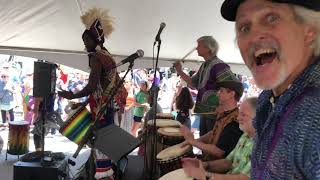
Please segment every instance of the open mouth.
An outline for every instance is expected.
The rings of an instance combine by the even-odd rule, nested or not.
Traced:
[[[255,62],[257,66],[261,66],[272,63],[275,58],[277,57],[277,53],[275,49],[271,49],[267,48],[269,49],[261,49],[255,52],[254,57]]]

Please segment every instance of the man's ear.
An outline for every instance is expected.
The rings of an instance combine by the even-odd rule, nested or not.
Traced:
[[[310,25],[308,25],[305,30],[305,43],[309,45],[313,45],[312,44],[315,40],[317,36],[317,34],[320,32],[317,32],[317,30],[314,26]]]

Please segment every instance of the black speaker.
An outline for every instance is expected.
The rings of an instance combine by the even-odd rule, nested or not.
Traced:
[[[23,162],[19,161],[14,164],[13,173],[13,180],[60,180],[65,179],[66,173],[66,168],[67,164],[66,160],[61,160],[59,161],[55,161],[53,165],[49,166],[43,167],[40,162]]]
[[[56,78],[56,71],[57,65],[51,63],[39,61],[35,61],[34,64],[34,69],[33,88],[33,96],[36,97],[47,97],[55,92]]]
[[[95,147],[96,148],[102,152],[115,162],[119,161],[120,160],[131,152],[141,144],[141,141],[136,138],[121,128],[115,125],[110,125],[108,126],[98,130],[96,134],[95,145],[94,143]]]

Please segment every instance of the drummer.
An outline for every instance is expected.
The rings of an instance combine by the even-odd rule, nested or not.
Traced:
[[[253,139],[256,133],[256,131],[253,126],[252,121],[255,116],[257,101],[256,97],[245,99],[240,106],[239,114],[238,118],[239,122],[239,127],[244,133],[239,140],[234,150],[224,159],[217,160],[213,161],[202,162],[196,159],[186,158],[182,160],[184,170],[187,175],[197,179],[212,179],[216,180],[221,179],[236,179],[234,180],[243,179],[249,179],[250,177],[251,163],[250,158],[252,150],[253,144]],[[228,172],[225,174],[220,174],[220,173]],[[206,172],[205,170],[209,171],[211,172]]]
[[[186,140],[183,144],[189,144],[198,148],[202,151],[202,157],[205,161],[224,158],[230,153],[237,143],[239,139],[243,132],[239,129],[239,124],[237,120],[238,113],[238,109],[237,104],[240,99],[242,95],[243,91],[242,83],[237,80],[231,80],[229,81],[223,81],[217,84],[219,89],[217,93],[219,100],[219,105],[215,111],[216,122],[212,130],[198,139],[194,139],[192,132],[186,127],[182,125],[181,130]]]
[[[193,87],[198,90],[197,99],[194,110],[194,112],[199,113],[209,112],[216,108],[218,104],[218,100],[216,92],[217,87],[216,83],[226,80],[231,80],[235,79],[235,77],[229,66],[224,62],[217,57],[219,46],[218,42],[211,36],[201,36],[197,41],[197,48],[196,48],[198,55],[203,58],[205,62],[203,62],[197,73],[191,77],[188,74],[184,73],[181,62],[179,61],[174,64],[178,75],[180,75],[183,80],[187,82],[188,85]],[[213,120],[212,116],[207,114],[208,115],[200,114],[200,134],[201,136],[205,134],[211,130],[215,122]]]

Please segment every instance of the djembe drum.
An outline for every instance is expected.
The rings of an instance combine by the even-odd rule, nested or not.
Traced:
[[[80,143],[84,135],[85,135],[89,128],[94,122],[91,118],[91,114],[87,109],[87,108],[82,106],[72,111],[71,112],[68,117],[68,118],[65,123],[61,126],[59,132],[70,140],[78,144]]]
[[[157,113],[156,115],[156,119],[167,119],[174,120],[174,116],[170,113]]]
[[[160,149],[162,150],[168,147],[181,143],[185,140],[181,132],[180,133],[180,128],[174,127],[162,127],[157,130],[158,141],[161,143],[161,147]]]
[[[158,133],[158,129],[161,128],[173,127],[178,128],[181,126],[181,123],[177,121],[173,120],[165,119],[157,119],[156,122],[156,127],[153,126],[154,122],[154,120],[152,120],[148,121],[147,132],[147,151],[149,146],[150,148],[152,144],[151,139],[154,136],[152,135],[157,135],[157,139],[159,139]],[[159,140],[157,143],[157,147],[156,154],[160,152],[163,148],[163,147]],[[163,132],[162,130],[161,132]],[[157,133],[154,133],[155,132]]]
[[[10,121],[9,123],[9,127],[8,146],[7,153],[9,154],[16,155],[20,155],[25,154],[29,152],[29,123],[26,121]]]
[[[181,159],[185,157],[191,157],[195,155],[193,155],[192,146],[190,145],[181,146],[184,144],[182,143],[175,145],[161,151],[157,156],[157,163],[159,167],[161,176],[167,173],[177,169],[182,168],[182,166]]]
[[[184,172],[183,169],[178,169],[176,170],[175,170],[166,174],[159,179],[160,180],[193,180],[193,178],[192,177],[188,177]]]
[[[165,119],[156,119],[156,125],[154,128],[153,123],[154,125],[154,120],[151,120],[147,122],[147,131],[145,153],[145,155],[147,159],[146,164],[147,162],[147,168],[149,169],[153,168],[151,166],[153,160],[152,156],[152,152],[151,151],[153,145],[154,147],[154,143],[157,143],[157,147],[155,150],[155,154],[157,154],[161,151],[163,147],[161,143],[159,141],[155,142],[153,142],[154,135],[155,136],[157,136],[157,131],[159,128],[170,127],[175,127],[177,128],[181,126],[181,123],[177,121],[173,120]],[[157,139],[159,139],[158,136]]]

